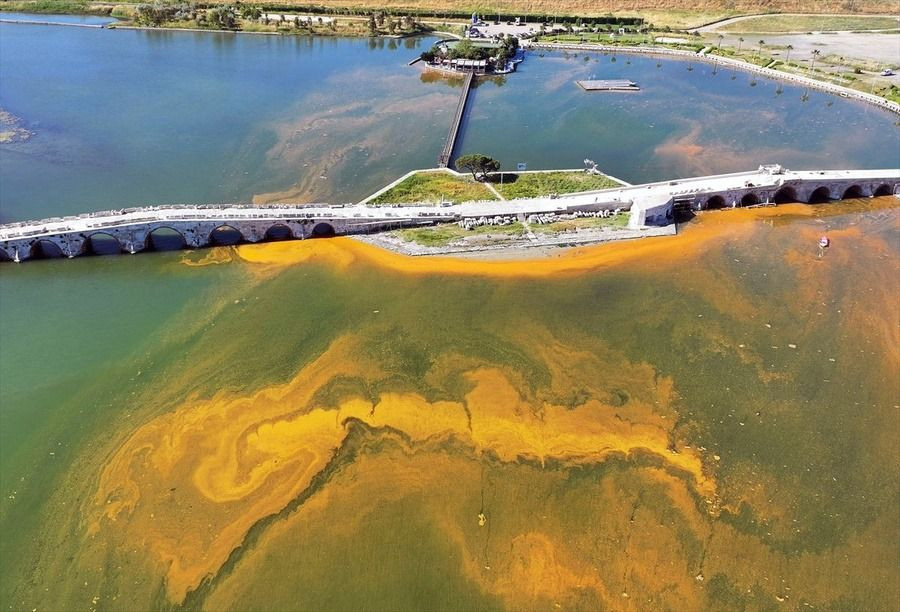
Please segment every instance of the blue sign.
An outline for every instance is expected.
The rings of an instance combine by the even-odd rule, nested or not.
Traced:
[[[517,171],[525,171],[527,167],[527,164],[523,162],[519,162],[518,164],[517,162]]]

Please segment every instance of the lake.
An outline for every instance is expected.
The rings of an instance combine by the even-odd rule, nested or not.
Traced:
[[[347,238],[0,265],[0,594],[13,609],[576,609],[891,608],[900,597],[897,565],[900,432],[897,428],[900,216],[893,196],[813,206],[795,205],[704,213],[671,237],[585,248],[537,260],[503,262],[398,256]],[[0,29],[0,105],[34,135],[23,142],[0,145],[0,220],[5,221],[146,203],[358,199],[409,169],[435,164],[459,88],[405,65],[429,40],[375,41],[0,25]],[[460,152],[480,150],[531,168],[577,166],[588,156],[612,174],[633,182],[780,162],[790,167],[898,167],[895,117],[854,102],[791,88],[693,65],[645,58],[533,56],[504,82],[485,82],[475,89]],[[571,81],[596,73],[640,81],[641,94],[586,94]],[[826,232],[833,245],[822,254],[816,242]]]

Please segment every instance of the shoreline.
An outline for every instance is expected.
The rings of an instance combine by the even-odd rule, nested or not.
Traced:
[[[900,116],[900,104],[893,102],[882,97],[839,85],[805,76],[764,67],[732,58],[713,54],[661,47],[622,46],[591,43],[549,43],[525,41],[522,46],[529,50],[537,49],[571,51],[593,51],[628,54],[666,56],[700,61],[710,64],[717,64],[764,76],[773,79],[817,89],[835,95],[867,103]]]
[[[760,74],[765,77],[812,88],[831,94],[864,102],[900,116],[900,104],[880,96],[806,76],[765,67],[729,57],[709,53],[710,48],[697,52],[667,47],[650,46],[606,45],[598,43],[567,43],[535,42],[529,39],[522,39],[521,46],[524,51],[538,49],[572,51],[596,51],[612,53],[665,56],[688,59],[727,66],[747,72]],[[357,38],[381,38],[398,39],[446,34],[459,37],[449,32],[429,31],[388,35],[384,34],[364,35],[338,32],[327,34],[313,32],[228,30],[220,29],[133,25],[128,23],[88,24],[34,20],[15,20],[2,18],[4,11],[0,10],[0,23],[27,25],[57,25],[112,30],[118,29],[131,30],[155,30],[265,35],[272,36],[309,36]],[[442,70],[438,67],[428,66],[432,69]]]

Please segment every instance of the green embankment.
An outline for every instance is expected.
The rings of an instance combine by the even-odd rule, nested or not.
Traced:
[[[525,231],[523,224],[515,222],[508,225],[500,226],[481,226],[468,230],[461,228],[455,224],[447,224],[428,228],[397,230],[394,234],[405,241],[431,247],[439,247],[446,246],[456,240],[476,236],[494,235],[503,237],[503,239],[520,237],[524,235]]]
[[[19,12],[41,14],[78,14],[109,15],[112,9],[107,5],[98,5],[92,2],[73,0],[38,0],[16,1],[1,0],[0,5],[0,11]]]
[[[561,233],[583,229],[597,229],[606,228],[617,229],[624,228],[628,225],[629,213],[621,213],[617,215],[605,218],[597,217],[586,217],[567,220],[546,224],[531,224],[530,227],[534,234],[550,234]]]
[[[484,200],[497,200],[496,196],[484,185],[475,181],[468,177],[455,175],[448,172],[422,172],[412,175],[368,203],[373,204],[381,204],[396,203],[400,204],[423,203],[432,203],[437,204],[443,201],[456,203],[465,201]]]
[[[620,183],[602,174],[591,174],[582,171],[568,172],[524,173],[520,174],[510,173],[503,173],[503,179],[501,184],[499,175],[491,176],[491,181],[501,194],[508,199],[545,196],[551,194],[560,194],[619,187]]]

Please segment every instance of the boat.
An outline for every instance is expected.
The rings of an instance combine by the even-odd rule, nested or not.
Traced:
[[[818,244],[821,248],[825,248],[829,247],[830,243],[830,239],[826,236],[822,236],[819,240]]]

